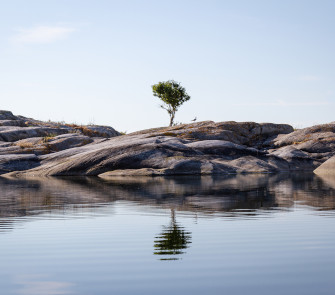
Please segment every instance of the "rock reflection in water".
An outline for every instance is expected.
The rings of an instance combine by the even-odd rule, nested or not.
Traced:
[[[335,269],[335,235],[335,177],[321,178],[312,174],[278,174],[274,175],[253,175],[185,177],[120,177],[111,179],[89,178],[0,179],[0,239],[1,257],[0,278],[1,294],[138,294],[169,294],[173,293],[214,294],[331,294],[335,287],[333,276]]]
[[[188,246],[191,242],[191,233],[184,230],[185,229],[176,222],[175,214],[175,210],[171,208],[171,221],[169,226],[163,226],[163,231],[160,235],[156,237],[154,244],[155,249],[154,254],[164,256],[164,257],[159,260],[177,260],[181,258],[174,256],[179,255],[184,253],[184,251]]]
[[[335,179],[326,179],[310,174],[298,174],[248,175],[227,176],[157,177],[117,177],[109,179],[101,179],[97,177],[77,178],[57,178],[13,179],[0,177],[0,231],[10,229],[13,222],[12,217],[35,216],[45,212],[51,212],[63,215],[82,212],[96,214],[97,207],[112,206],[114,202],[121,200],[133,203],[139,206],[150,206],[158,208],[169,209],[173,208],[177,211],[192,212],[199,214],[223,214],[228,217],[255,216],[262,214],[270,214],[274,209],[291,210],[294,204],[306,205],[316,211],[335,210]]]

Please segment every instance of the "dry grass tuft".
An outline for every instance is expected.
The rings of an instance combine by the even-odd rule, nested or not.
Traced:
[[[29,142],[20,142],[15,144],[21,148],[22,149],[30,148],[28,149],[30,149],[34,147],[33,143]]]
[[[74,129],[74,133],[80,132],[84,135],[91,137],[96,137],[94,136],[103,137],[109,137],[108,134],[99,132],[91,129],[86,126],[74,124],[67,124],[65,125]]]

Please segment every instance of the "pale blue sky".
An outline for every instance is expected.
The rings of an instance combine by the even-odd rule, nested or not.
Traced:
[[[37,119],[110,125],[121,131],[130,131],[167,125],[169,121],[168,114],[160,108],[158,99],[152,95],[151,84],[171,79],[181,82],[191,96],[191,100],[183,105],[177,113],[176,121],[187,123],[196,116],[198,120],[275,122],[292,124],[296,127],[334,121],[335,91],[335,1],[317,0],[235,1],[176,1],[28,0],[0,1],[0,108]]]

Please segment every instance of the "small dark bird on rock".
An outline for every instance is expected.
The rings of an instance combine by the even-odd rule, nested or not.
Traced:
[[[196,117],[192,120],[191,121],[195,122],[197,119],[197,117]]]

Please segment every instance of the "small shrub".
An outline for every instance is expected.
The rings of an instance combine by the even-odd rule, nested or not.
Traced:
[[[53,139],[53,138],[57,136],[57,134],[52,133],[48,134],[49,135],[43,137],[42,139],[42,143],[46,143]]]
[[[80,126],[74,123],[70,124],[65,124],[65,126],[73,128],[77,128],[80,127]]]

